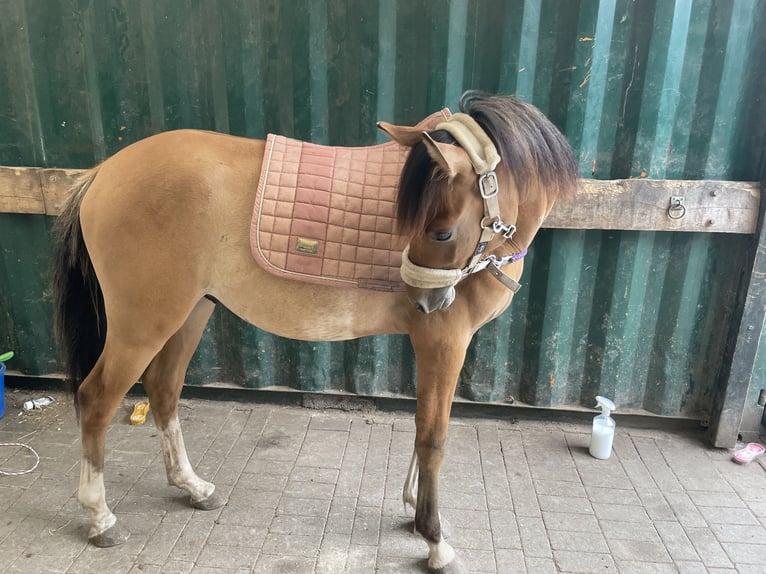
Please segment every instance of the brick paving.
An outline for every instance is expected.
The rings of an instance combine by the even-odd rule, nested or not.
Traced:
[[[75,498],[79,473],[79,437],[70,400],[63,394],[48,408],[25,414],[16,407],[33,393],[17,390],[8,393],[6,416],[0,420],[0,442],[22,442],[33,446],[42,458],[38,469],[26,475],[0,478],[0,572],[155,573],[399,573],[426,571],[426,545],[411,535],[412,517],[402,511],[401,490],[415,438],[412,414],[307,410],[301,407],[183,399],[180,414],[190,458],[200,476],[211,480],[230,498],[226,507],[208,512],[191,509],[183,492],[166,484],[158,437],[151,416],[144,426],[130,427],[128,417],[134,397],[126,399],[107,436],[106,500],[132,535],[124,546],[105,550],[87,546],[87,517]],[[766,460],[742,467],[730,461],[731,451],[706,448],[701,432],[644,430],[619,426],[611,459],[599,462],[588,455],[589,426],[572,423],[453,418],[442,480],[441,513],[449,525],[449,539],[470,572],[547,574],[552,572],[766,574]],[[19,469],[31,460],[21,450],[5,447],[0,448],[0,470]]]

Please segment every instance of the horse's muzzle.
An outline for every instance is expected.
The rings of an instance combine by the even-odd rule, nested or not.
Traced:
[[[417,310],[422,313],[427,314],[436,311],[446,309],[454,302],[456,294],[454,285],[448,287],[429,289],[420,289],[408,287],[409,298]]]

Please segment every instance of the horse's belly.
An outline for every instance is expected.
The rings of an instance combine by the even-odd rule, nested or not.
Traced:
[[[228,240],[219,244],[212,279],[207,292],[242,319],[260,328],[277,335],[297,339],[317,341],[346,340],[369,335],[403,333],[407,332],[408,302],[405,294],[317,285],[278,277],[261,268],[254,260],[247,236],[241,233],[228,235]]]
[[[400,293],[385,293],[349,288],[336,288],[316,285],[278,278],[259,268],[253,263],[253,267],[245,277],[235,281],[228,281],[211,289],[211,294],[230,310],[244,320],[270,333],[289,338],[316,341],[346,340],[371,335],[405,333],[407,320],[406,297]]]

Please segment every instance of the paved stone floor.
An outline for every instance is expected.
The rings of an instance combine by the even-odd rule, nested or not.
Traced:
[[[0,572],[188,573],[364,573],[425,572],[426,545],[411,536],[412,516],[404,513],[399,495],[415,437],[412,415],[371,412],[318,411],[296,407],[183,399],[180,413],[191,460],[201,477],[212,479],[229,498],[228,506],[207,512],[190,509],[182,492],[167,485],[156,431],[151,417],[144,426],[130,427],[128,417],[134,397],[126,399],[107,436],[106,498],[132,536],[123,546],[105,550],[86,545],[87,520],[76,499],[79,465],[79,439],[70,399],[56,393],[57,402],[43,410],[24,413],[16,407],[32,393],[9,390],[6,416],[0,420],[0,442],[23,442],[35,448],[42,459],[36,471],[20,476],[0,476]],[[731,451],[706,448],[699,433],[618,428],[613,457],[598,462],[587,454],[589,428],[578,424],[455,418],[452,423],[442,483],[442,513],[451,526],[450,540],[471,572],[543,574],[557,572],[680,573],[766,573],[766,462],[760,460],[743,467],[730,462]],[[31,459],[16,447],[0,447],[0,470],[23,468]]]

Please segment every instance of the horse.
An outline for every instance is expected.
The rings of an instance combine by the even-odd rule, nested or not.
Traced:
[[[81,434],[81,466],[78,499],[90,517],[89,542],[102,548],[122,543],[127,536],[106,503],[104,481],[105,433],[123,397],[140,378],[148,396],[158,431],[169,483],[189,492],[191,506],[202,510],[219,508],[227,502],[214,485],[197,476],[189,462],[177,414],[179,399],[188,365],[216,303],[225,306],[242,319],[266,331],[288,338],[316,341],[337,341],[382,334],[408,334],[416,357],[416,435],[413,454],[403,489],[403,502],[415,509],[414,532],[428,543],[428,568],[442,572],[464,570],[452,547],[444,539],[438,506],[439,475],[443,460],[452,401],[469,342],[478,329],[506,310],[519,286],[526,251],[556,200],[573,196],[578,190],[577,166],[565,137],[537,108],[513,97],[467,91],[459,101],[460,112],[430,130],[381,122],[377,125],[394,141],[408,149],[396,189],[396,232],[402,241],[401,290],[384,291],[309,284],[269,273],[254,261],[249,242],[250,220],[266,142],[206,131],[184,130],[160,133],[127,146],[83,175],[54,225],[53,278],[55,329],[68,379],[73,383]]]

